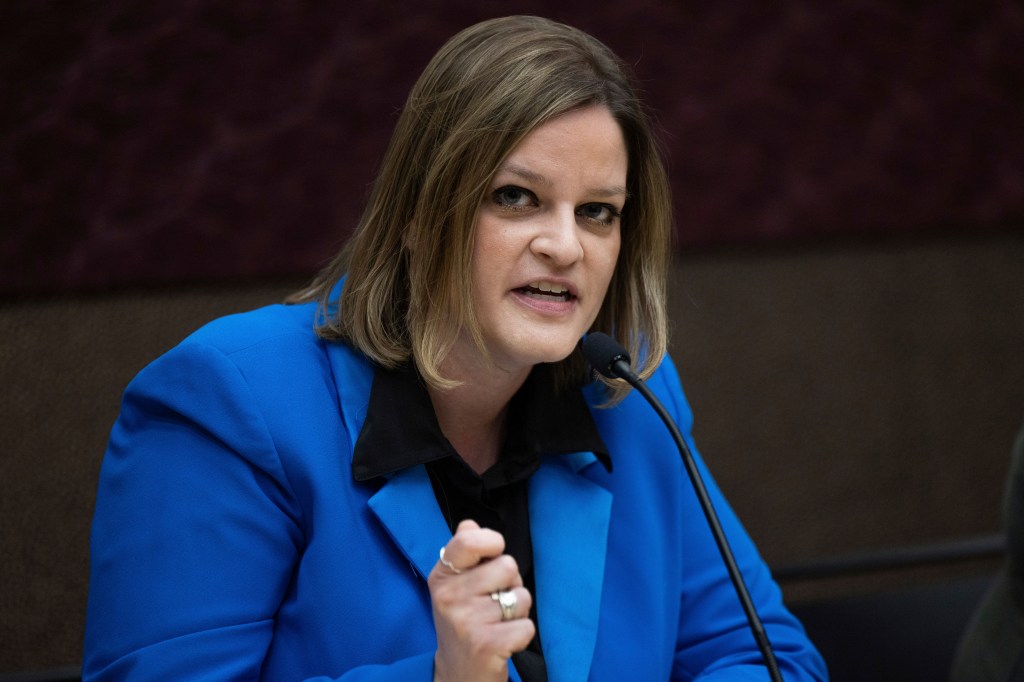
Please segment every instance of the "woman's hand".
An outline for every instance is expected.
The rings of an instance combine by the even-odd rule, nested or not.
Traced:
[[[528,617],[533,598],[524,586],[515,561],[511,556],[503,554],[505,543],[502,535],[493,530],[482,528],[473,521],[466,520],[460,523],[453,538],[444,548],[444,563],[438,561],[428,577],[438,644],[435,660],[434,682],[479,681],[505,682],[508,677],[507,661],[513,653],[525,649],[535,634],[534,624]],[[515,606],[508,614],[491,595],[508,590],[515,595]]]

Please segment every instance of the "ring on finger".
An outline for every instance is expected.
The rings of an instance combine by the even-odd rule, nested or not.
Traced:
[[[439,560],[442,565],[454,574],[456,575],[460,574],[462,570],[454,566],[452,562],[445,557],[445,547],[442,547],[439,552]]]
[[[515,618],[515,611],[517,604],[517,598],[513,590],[500,590],[490,594],[492,600],[498,603],[501,610],[501,621],[508,621]]]

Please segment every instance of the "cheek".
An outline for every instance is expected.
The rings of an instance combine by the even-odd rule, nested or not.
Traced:
[[[472,253],[471,270],[473,274],[474,284],[480,284],[488,279],[487,273],[492,271],[497,255],[500,250],[500,242],[499,231],[485,220],[480,218],[475,228],[474,241]]]
[[[471,270],[476,284],[495,283],[500,279],[500,275],[512,270],[526,248],[516,230],[500,226],[481,224],[477,231],[472,256]]]
[[[617,231],[614,235],[610,235],[599,244],[595,245],[594,254],[595,274],[599,276],[606,286],[612,278],[616,269],[621,247],[620,235]]]
[[[618,260],[621,252],[621,241],[620,234],[616,232],[613,249],[611,251],[609,258],[609,279],[616,269]]]

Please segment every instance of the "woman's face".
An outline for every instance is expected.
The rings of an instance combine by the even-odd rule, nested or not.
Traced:
[[[513,150],[498,171],[477,217],[471,272],[475,310],[486,347],[498,368],[517,373],[538,363],[560,361],[569,355],[597,316],[612,278],[620,248],[620,215],[626,199],[627,153],[621,129],[605,107],[596,105],[566,113],[536,128]]]

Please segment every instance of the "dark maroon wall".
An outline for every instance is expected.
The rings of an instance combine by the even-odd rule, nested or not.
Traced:
[[[389,0],[356,2],[40,0],[0,4],[0,294],[156,282],[245,277],[312,271],[331,255],[352,225],[404,94],[432,52],[454,31],[481,18],[511,13],[543,13],[592,31],[634,65],[663,126],[671,161],[681,245],[696,246],[892,231],[1014,229],[1024,220],[1024,10],[1019,2],[936,3],[859,0],[837,3],[788,0],[779,3],[646,1],[600,3],[564,0],[554,12],[538,2],[440,2],[428,7]]]

